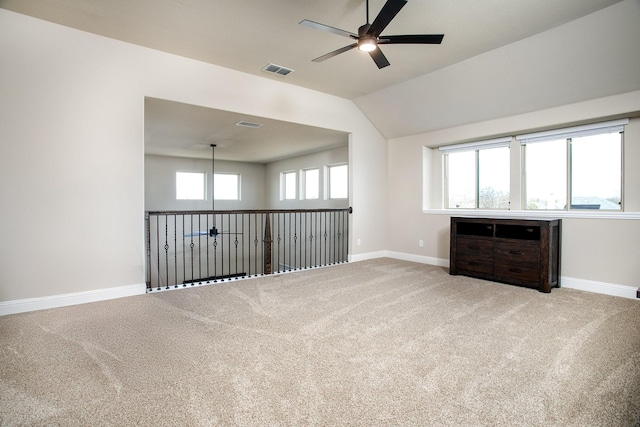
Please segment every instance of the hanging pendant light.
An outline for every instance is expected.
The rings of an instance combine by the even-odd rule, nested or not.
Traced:
[[[209,231],[209,237],[215,237],[218,235],[218,231],[216,227],[215,203],[215,172],[214,174],[215,168],[215,150],[216,144],[211,144],[212,150],[212,160],[211,183],[211,195],[212,201],[213,223],[213,227]]]

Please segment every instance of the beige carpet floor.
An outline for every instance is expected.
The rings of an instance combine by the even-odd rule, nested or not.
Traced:
[[[287,274],[15,315],[0,317],[0,425],[127,426],[480,426],[637,426],[640,412],[640,301],[560,288],[547,295],[533,290],[447,274],[447,269],[389,259],[379,259]]]

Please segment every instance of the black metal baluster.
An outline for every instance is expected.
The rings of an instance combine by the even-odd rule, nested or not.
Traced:
[[[194,248],[195,246],[193,240],[193,236],[194,232],[193,227],[193,214],[191,214],[190,217],[190,251],[191,255],[190,259],[191,269],[191,280],[193,284],[195,282],[194,277]]]
[[[156,237],[157,259],[157,276],[158,286],[157,290],[161,290],[161,279],[160,258],[160,245],[159,241],[160,237],[159,225],[160,219],[159,215],[157,216],[156,217]]]
[[[182,245],[183,261],[182,265],[183,275],[183,283],[187,284],[186,275],[186,246],[185,225],[185,215],[183,214],[181,215],[182,219]]]
[[[151,250],[150,227],[150,216],[148,212],[145,212],[145,218],[146,240],[146,261],[147,263],[145,271],[146,287],[147,290],[152,290],[151,258]]]
[[[280,233],[281,229],[280,224],[280,213],[277,213],[277,226],[278,230],[277,235],[277,256],[278,258],[277,271],[280,272],[280,267],[281,263],[280,258],[280,246],[281,240]],[[283,258],[284,260],[284,255]]]
[[[221,214],[221,222],[220,220],[221,228],[220,236],[221,258],[221,269],[220,280],[224,282],[225,260],[225,246],[224,248],[225,238],[224,229],[224,225],[225,213]]]
[[[238,243],[239,245],[238,236],[238,228],[237,213],[234,214],[235,230],[235,235],[234,233],[235,238],[234,242],[235,248],[235,277],[237,281],[239,271],[238,268]]]
[[[297,261],[297,239],[298,241],[297,232],[298,221],[297,218],[297,213],[293,211],[293,231],[294,229],[293,235],[293,239],[294,243],[293,248],[293,255],[294,259],[293,264],[293,269],[296,270],[298,266]]]
[[[217,283],[217,259],[218,261],[217,252],[218,243],[217,239],[218,237],[217,230],[213,235],[214,242],[213,240],[214,254],[213,260],[214,266],[214,283]],[[213,218],[214,228],[215,228],[216,221],[215,212],[214,213],[214,220]]]
[[[344,262],[345,253],[344,252],[344,234],[345,230],[344,221],[344,213],[340,212],[342,213],[339,213],[340,225],[341,236],[340,245],[340,262]]]
[[[336,264],[340,258],[339,257],[338,245],[340,242],[340,227],[338,223],[338,213],[334,211],[331,215],[333,218],[334,238],[335,242],[333,244],[334,249],[333,252],[333,263]]]
[[[165,277],[166,285],[165,289],[169,289],[169,279],[168,264],[169,266],[168,257],[168,251],[169,247],[168,242],[168,224],[167,215],[164,215],[165,228],[165,232],[164,237],[165,243],[164,247],[165,253]]]
[[[338,223],[338,212],[334,212],[330,215],[333,217],[333,231],[335,243],[334,241],[333,246],[335,248],[333,251],[333,264],[337,264],[339,258],[338,257],[338,242],[340,242],[340,229]]]
[[[202,227],[206,225],[207,229],[218,220],[216,213],[188,212],[145,212],[147,263],[146,277],[148,290],[175,288],[197,282],[201,284],[247,277],[265,274],[266,256],[262,235],[267,224],[276,236],[276,255],[272,244],[268,263],[273,273],[273,264],[278,264],[277,272],[293,271],[347,262],[349,251],[349,216],[352,212],[352,208],[342,209],[251,211],[227,211],[220,214],[219,224],[224,231],[208,234],[204,238],[207,247],[202,249]],[[169,243],[170,239],[169,220],[173,216],[173,244]],[[191,263],[191,277],[187,277],[187,261]],[[179,244],[183,253],[181,263],[178,257]],[[171,250],[175,250],[172,261],[168,258]],[[164,240],[160,233],[160,227],[164,227]],[[158,267],[153,269],[152,262],[155,258]],[[223,235],[229,235],[226,245]],[[164,256],[159,252],[164,248]],[[214,248],[208,247],[211,241]],[[181,223],[182,230],[177,230]],[[202,214],[207,215],[203,221]],[[181,231],[182,237],[177,236]]]
[[[304,212],[299,212],[299,248],[300,253],[299,260],[299,268],[302,269],[305,267],[304,254],[305,253],[306,233],[304,226],[304,216],[305,216]]]
[[[349,245],[350,235],[349,230],[350,232],[349,221],[349,216],[352,212],[351,208],[350,207],[345,215],[346,219],[346,230],[347,228],[346,237],[346,259],[348,262]]]
[[[302,215],[304,216],[304,220],[302,224],[303,226],[304,232],[303,237],[304,235],[304,249],[303,254],[304,252],[302,264],[305,269],[309,268],[309,264],[307,256],[308,256],[308,246],[309,242],[308,237],[308,212],[304,212]]]
[[[248,269],[247,273],[248,277],[251,277],[251,213],[247,213],[246,215],[247,219],[247,254],[247,259]],[[244,217],[246,216],[243,216],[243,230],[244,228]]]
[[[245,218],[246,214],[242,213],[240,218],[241,220],[241,237],[240,242],[242,258],[242,267],[243,277],[246,277],[248,273],[250,277],[250,251],[246,257],[245,254]],[[249,267],[247,270],[245,263],[248,257]],[[250,244],[249,247],[250,250]]]
[[[288,237],[288,245],[285,245],[284,251],[285,250],[286,255],[287,247],[289,248],[289,252],[287,264],[288,266],[288,270],[291,271],[292,261],[291,259],[292,257],[291,251],[292,243],[293,236],[291,232],[291,213],[290,211],[287,215],[288,221],[288,228],[286,225],[284,232],[287,233]]]
[[[207,232],[205,236],[206,259],[206,284],[210,283],[211,277],[210,273],[210,269],[209,246],[209,234],[211,234],[207,231],[210,230],[209,223],[209,216],[210,215],[206,214],[206,228]]]
[[[314,216],[313,212],[309,212],[307,217],[308,221],[308,231],[309,235],[308,250],[308,258],[307,263],[309,267],[314,267],[313,258],[313,243],[314,229],[313,230],[314,219],[313,221]]]
[[[177,214],[173,214],[174,220],[174,278],[175,286],[177,287],[179,282],[178,281],[178,252],[177,248],[178,244],[177,233]]]
[[[257,220],[258,216],[257,213],[252,214],[252,215],[254,219],[254,234],[255,232],[254,241],[254,250],[255,255],[254,260],[254,275],[257,276],[258,274],[257,262],[258,260],[258,242],[259,244],[258,237],[258,231]]]
[[[319,266],[321,263],[318,257],[319,253],[320,253],[319,246],[321,243],[321,239],[318,238],[319,235],[321,230],[320,225],[320,217],[321,219],[320,213],[315,213],[314,229],[315,231],[316,239],[315,237],[316,243],[314,244],[315,252],[315,266]]]
[[[228,267],[228,280],[230,281],[233,274],[232,265],[232,242],[233,244],[231,237],[232,236],[231,231],[231,220],[232,216],[231,213],[227,213],[228,223],[228,231],[229,229],[228,236],[227,246],[228,248],[228,261],[227,259]]]

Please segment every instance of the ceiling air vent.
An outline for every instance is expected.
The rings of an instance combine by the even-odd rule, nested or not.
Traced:
[[[258,128],[262,126],[264,124],[252,122],[246,121],[238,121],[240,122],[236,123],[236,126],[247,127],[254,128]]]
[[[294,70],[274,64],[270,63],[261,70],[271,73],[277,74],[282,76],[286,76],[292,72],[294,71]]]

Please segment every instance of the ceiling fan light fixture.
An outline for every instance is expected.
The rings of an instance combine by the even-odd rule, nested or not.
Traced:
[[[372,37],[361,37],[358,41],[358,50],[366,52],[370,52],[376,49],[377,45],[376,40]]]

